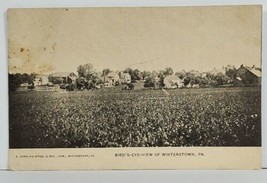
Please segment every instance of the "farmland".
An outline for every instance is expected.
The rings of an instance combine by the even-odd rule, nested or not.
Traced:
[[[168,90],[169,96],[161,90],[113,90],[112,88],[105,90],[97,90],[66,92],[34,91],[10,92],[9,103],[10,110],[9,115],[10,123],[10,148],[56,148],[79,147],[144,147],[167,146],[260,146],[261,142],[261,97],[260,88],[220,88],[186,89]]]

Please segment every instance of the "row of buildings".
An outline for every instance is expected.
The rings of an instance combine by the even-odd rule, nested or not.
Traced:
[[[232,82],[235,86],[261,85],[261,70],[253,66],[251,67],[241,65],[236,71],[236,76]],[[48,75],[38,75],[34,80],[34,85],[37,86],[50,85],[54,84],[54,81],[59,81],[57,82],[66,84],[75,83],[78,77],[75,73],[71,72],[58,72]],[[104,86],[110,86],[118,84],[127,84],[132,82],[131,77],[129,73],[117,72],[111,71],[113,72],[110,72],[106,75],[99,75],[99,79]],[[184,87],[184,79],[181,79],[175,75],[170,75],[165,77],[163,81],[165,89],[166,88],[179,88]],[[223,72],[225,71],[221,71],[219,72]]]
[[[51,85],[56,83],[69,84],[73,83],[74,84],[78,78],[78,77],[75,73],[71,72],[58,72],[48,75],[39,75],[33,80],[34,86],[40,86]],[[99,79],[105,86],[110,86],[114,85],[118,83],[123,84],[131,83],[131,78],[130,74],[126,73],[123,73],[111,72],[106,75],[102,76],[100,74]]]

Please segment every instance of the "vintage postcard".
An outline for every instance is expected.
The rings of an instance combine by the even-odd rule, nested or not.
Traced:
[[[261,169],[261,73],[262,7],[258,5],[241,6],[173,7],[88,8],[9,9],[7,14],[8,18],[9,104],[9,119],[10,169],[15,170],[82,170],[105,169]]]

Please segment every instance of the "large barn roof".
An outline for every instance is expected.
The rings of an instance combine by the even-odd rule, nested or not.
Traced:
[[[253,74],[258,77],[261,77],[261,71],[256,69],[257,68],[253,67],[243,66],[243,68],[247,69],[249,71]],[[242,66],[241,65],[241,67],[242,67]]]
[[[250,70],[249,71],[258,77],[261,77],[261,71],[257,70],[253,68]]]

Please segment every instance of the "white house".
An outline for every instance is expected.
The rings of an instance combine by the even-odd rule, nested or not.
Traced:
[[[126,84],[131,83],[131,77],[129,73],[121,73],[120,76],[120,81],[122,84]]]
[[[184,86],[183,82],[184,81],[175,75],[170,75],[165,77],[163,83],[164,81],[164,87],[167,88],[180,88]]]
[[[107,75],[102,77],[102,81],[103,81],[105,86],[109,86],[117,84],[115,83],[120,81],[120,77],[119,77],[118,73],[111,71],[113,72],[108,73]]]

